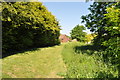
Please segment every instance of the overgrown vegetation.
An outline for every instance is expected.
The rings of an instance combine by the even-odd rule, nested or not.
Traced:
[[[60,27],[58,22],[55,17],[55,16],[52,15],[51,12],[48,11],[45,6],[41,5],[43,4],[39,2],[2,2],[2,37],[3,35],[2,39],[3,43],[2,48],[3,54],[9,52],[13,51],[17,51],[25,49],[32,47],[32,48],[35,47],[47,46],[52,45],[59,44],[59,40],[58,38],[60,34]]]
[[[110,62],[114,65],[116,65],[119,71],[118,77],[119,76],[120,78],[120,47],[119,49],[120,45],[120,15],[119,17],[120,13],[120,2],[94,2],[93,5],[91,5],[89,9],[91,13],[85,16],[82,16],[83,21],[81,22],[86,22],[86,27],[92,31],[95,31],[97,34],[96,38],[95,38],[93,43],[95,44],[93,45],[99,46],[103,46],[105,49],[103,54],[104,56],[103,58],[109,62]]]
[[[108,63],[104,62],[103,55],[104,51],[101,49],[100,51],[100,47],[95,46],[91,45],[84,45],[84,43],[74,42],[70,43],[69,43],[64,46],[62,54],[63,55],[63,59],[65,63],[67,68],[67,72],[66,75],[63,76],[66,78],[117,78],[118,76],[118,72],[117,68],[110,63]]]
[[[112,5],[112,6],[107,8],[107,12],[109,13],[105,14],[105,18],[108,19],[108,22],[106,23],[111,25],[105,27],[106,30],[109,31],[108,33],[110,37],[109,38],[109,39],[104,41],[104,42],[101,43],[108,48],[105,50],[107,51],[106,54],[108,58],[109,56],[109,60],[118,67],[119,73],[119,79],[120,77],[120,2],[118,2]]]

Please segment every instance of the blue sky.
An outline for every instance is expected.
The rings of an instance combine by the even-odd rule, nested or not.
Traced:
[[[56,16],[57,19],[60,23],[61,27],[62,31],[61,29],[61,34],[65,34],[70,35],[71,30],[78,24],[81,24],[81,19],[82,21],[81,16],[83,15],[87,15],[89,12],[88,7],[89,9],[90,4],[92,4],[92,2],[86,2],[88,3],[84,2],[43,2],[43,6],[44,4],[50,12],[55,16]],[[87,33],[90,33],[89,30],[86,30]],[[82,25],[84,25],[83,23]]]

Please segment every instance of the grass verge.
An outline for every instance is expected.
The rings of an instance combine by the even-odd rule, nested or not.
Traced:
[[[75,42],[71,42],[67,44],[65,44],[65,45],[62,52],[64,62],[65,62],[67,68],[67,72],[66,75],[63,75],[67,78],[116,78],[118,74],[118,73],[115,67],[113,66],[109,63],[109,65],[104,62],[101,55],[98,54],[102,53],[97,50],[99,48],[95,49],[96,48],[91,46],[93,45],[84,45],[83,43]]]

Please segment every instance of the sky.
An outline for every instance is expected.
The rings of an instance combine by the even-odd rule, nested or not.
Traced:
[[[70,33],[73,28],[77,25],[80,24],[78,25],[83,25],[85,24],[81,23],[82,19],[81,18],[82,15],[88,15],[86,14],[90,13],[88,9],[91,3],[92,5],[92,2],[86,2],[88,3],[84,2],[42,2],[44,6],[46,6],[49,12],[50,11],[55,17],[56,15],[56,17],[60,24],[62,30],[60,32],[61,34],[65,34],[69,36],[70,36]],[[91,31],[87,30],[84,32],[91,33],[89,32]]]

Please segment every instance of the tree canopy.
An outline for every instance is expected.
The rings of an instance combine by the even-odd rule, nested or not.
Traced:
[[[70,35],[71,33],[71,38],[73,39],[77,39],[78,41],[83,42],[85,41],[85,37],[86,33],[82,31],[85,30],[85,27],[81,25],[77,25],[72,29]]]
[[[86,37],[85,35],[86,38],[85,40],[88,44],[88,42],[92,42],[94,38],[96,35],[94,34],[86,34]]]
[[[86,24],[85,25],[89,30],[90,28],[90,31],[97,33],[97,37],[95,38],[94,43],[97,44],[101,45],[102,41],[105,41],[103,40],[108,38],[109,37],[105,37],[108,35],[103,35],[109,32],[105,29],[105,25],[106,26],[111,24],[107,24],[107,20],[109,20],[105,18],[104,19],[105,15],[103,15],[107,13],[106,8],[110,6],[110,5],[114,3],[112,2],[95,2],[91,5],[90,6],[88,9],[90,12],[90,14],[80,17],[84,20],[81,21]]]
[[[107,40],[106,39],[103,43],[103,45],[108,47],[108,49],[110,52],[109,51],[109,56],[112,56],[112,59],[111,59],[114,63],[118,65],[118,69],[120,66],[120,62],[119,64],[120,60],[120,2],[116,2],[118,3],[114,3],[111,7],[109,7],[106,9],[108,13],[106,15],[105,13],[105,18],[106,18],[109,20],[106,22],[112,24],[110,26],[106,26],[105,29],[108,30],[111,37]],[[120,76],[120,68],[119,70],[119,78]],[[113,54],[110,54],[111,53]]]
[[[51,12],[48,11],[45,6],[41,5],[43,4],[39,2],[3,2],[2,5],[2,22],[3,40],[3,52],[14,50],[19,50],[32,47],[36,47],[47,46],[52,45],[59,44],[59,40],[58,38],[60,34],[60,28],[59,23],[55,17],[55,16],[52,15]]]

